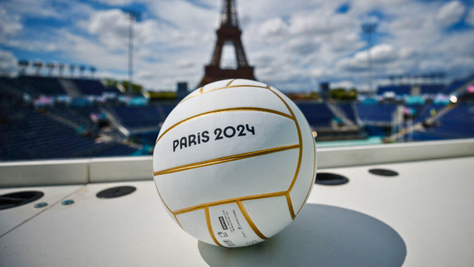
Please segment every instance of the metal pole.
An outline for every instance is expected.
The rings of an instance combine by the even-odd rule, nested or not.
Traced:
[[[367,35],[369,48],[368,48],[367,52],[368,62],[369,73],[368,74],[368,88],[372,95],[373,97],[374,93],[375,92],[372,92],[372,65],[371,51],[372,45],[372,35],[375,31],[377,27],[377,23],[366,23],[362,25],[362,29],[365,34]]]
[[[372,34],[370,31],[368,34],[368,39],[369,47],[367,52],[368,58],[369,72],[368,77],[368,81],[369,89],[372,95],[373,95],[372,88],[372,61],[371,57],[372,39]]]
[[[132,86],[133,80],[133,25],[135,18],[133,14],[130,14],[130,18],[129,37],[129,71],[128,69],[129,74],[128,93],[131,95],[133,92]]]

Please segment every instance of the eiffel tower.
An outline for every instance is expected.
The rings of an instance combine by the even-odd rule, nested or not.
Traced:
[[[254,76],[254,68],[248,63],[242,43],[241,38],[242,32],[239,27],[235,0],[224,0],[223,5],[220,28],[216,31],[217,35],[217,41],[210,64],[205,66],[205,74],[199,85],[201,87],[212,82],[225,79],[237,78],[241,78],[253,80],[256,80]],[[237,61],[237,68],[231,69],[222,68],[222,53],[224,45],[229,43],[233,45],[235,49],[235,57]]]

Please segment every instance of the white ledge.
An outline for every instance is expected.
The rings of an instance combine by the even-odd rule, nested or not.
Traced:
[[[142,157],[120,157],[65,160],[59,160],[8,162],[0,163],[0,187],[12,187],[35,186],[81,184],[94,183],[127,181],[146,180],[152,179],[152,156]],[[418,161],[459,157],[474,156],[474,139],[455,140],[409,143],[331,148],[322,148],[317,150],[318,169],[402,162]]]

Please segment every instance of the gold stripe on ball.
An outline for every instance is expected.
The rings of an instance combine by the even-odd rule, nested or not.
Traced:
[[[239,154],[218,158],[199,162],[184,165],[167,169],[162,170],[160,171],[154,172],[154,176],[162,175],[172,173],[198,168],[235,161],[268,154],[289,150],[293,149],[300,148],[300,145],[296,144],[292,145],[283,146],[267,149],[256,151]]]
[[[237,79],[232,79],[226,86],[227,88],[231,86],[231,84]]]
[[[170,212],[171,213],[172,213],[174,217],[179,226],[184,230],[184,229],[180,223],[176,215],[174,214],[172,212],[167,205],[161,196],[160,192],[159,191],[158,187],[155,181],[152,182],[156,185],[155,186],[160,198],[165,206]]]
[[[267,86],[267,88],[275,94],[286,106],[291,114],[292,117],[296,125],[300,147],[298,162],[296,172],[295,170],[295,174],[288,190],[290,193],[296,181],[297,177],[299,173],[300,168],[302,159],[302,137],[300,127],[295,115],[290,107],[282,97],[272,90],[270,86]]]
[[[207,225],[210,235],[213,240],[218,246],[222,246],[217,240],[214,234],[212,227],[210,218],[209,209],[210,208],[206,207],[205,210],[206,221]]]
[[[289,119],[294,120],[292,116],[288,116],[290,115],[275,110],[262,108],[248,107],[240,107],[238,108],[234,108],[220,109],[206,112],[192,116],[178,122],[170,127],[165,131],[163,133],[157,140],[155,144],[156,145],[162,137],[172,129],[181,124],[188,121],[204,116],[214,114],[229,112],[250,111],[262,112],[274,114],[285,117]]]
[[[173,214],[178,215],[185,213],[191,212],[197,210],[212,206],[216,206],[226,204],[232,203],[238,201],[244,201],[258,199],[283,196],[288,192],[286,191],[279,191],[281,192],[277,192],[262,194],[253,195],[228,199],[201,204],[185,208],[172,212]]]
[[[278,152],[290,149],[299,148],[299,153],[297,167],[291,184],[287,191],[283,191],[249,196],[218,201],[211,202],[177,210],[173,212],[167,207],[173,214],[176,218],[177,215],[201,209],[205,209],[206,213],[206,218],[210,234],[214,241],[220,246],[223,246],[218,243],[212,231],[212,227],[210,224],[209,211],[209,207],[235,202],[239,205],[242,201],[282,196],[286,197],[290,214],[294,221],[295,215],[291,200],[290,193],[297,179],[301,165],[303,148],[301,131],[297,119],[292,110],[285,100],[269,86],[241,85],[231,86],[232,81],[226,87],[216,88],[205,91],[201,87],[199,93],[184,99],[180,103],[199,95],[210,92],[225,89],[245,87],[268,89],[273,93],[284,103],[291,115],[286,114],[275,110],[259,108],[233,108],[210,111],[187,118],[175,124],[166,130],[158,139],[155,144],[169,131],[173,128],[185,122],[202,116],[224,112],[241,111],[252,111],[267,112],[286,117],[294,121],[297,129],[298,134],[299,144],[290,146],[285,149],[259,154],[265,150],[252,152],[206,161],[185,165],[160,171],[154,173],[155,176],[207,166],[247,158],[263,155],[270,153]],[[315,175],[315,165],[313,166],[313,183]],[[309,195],[309,190],[305,200],[306,201]],[[251,154],[244,157],[240,157],[246,154]],[[304,203],[297,212],[299,213]]]
[[[264,236],[251,219],[244,206],[242,202],[241,201],[237,201],[236,203],[247,221],[249,225],[258,237],[264,240],[269,238],[265,237],[267,236]]]
[[[285,100],[269,86],[267,84],[267,89],[274,93],[285,105],[291,114],[296,126],[298,134],[299,144],[300,147],[299,150],[298,162],[294,177],[293,178],[289,188],[288,189],[287,199],[291,216],[293,220],[295,217],[294,209],[291,203],[290,193],[297,179],[300,169],[302,160],[302,156],[303,148],[301,131],[299,125],[298,121],[292,110]]]
[[[290,194],[289,190],[286,195],[285,194],[289,210],[289,212],[291,216],[292,220],[294,220],[296,216],[294,212],[294,211],[290,195]]]

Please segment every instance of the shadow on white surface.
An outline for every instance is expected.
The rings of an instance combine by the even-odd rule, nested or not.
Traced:
[[[401,266],[405,259],[407,252],[405,243],[399,234],[392,228],[383,222],[365,214],[351,210],[332,206],[312,204],[306,204],[302,211],[292,224],[271,239],[257,245],[241,248],[222,248],[198,241],[198,247],[202,257],[210,266]]]

